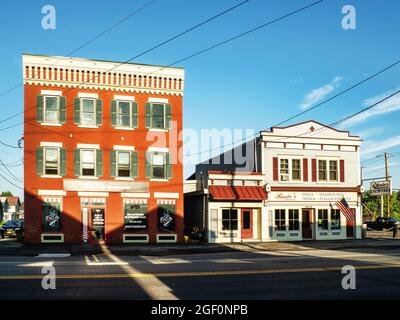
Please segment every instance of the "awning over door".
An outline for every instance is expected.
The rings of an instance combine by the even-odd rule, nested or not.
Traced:
[[[226,200],[233,201],[231,200],[252,201],[256,201],[267,200],[268,196],[265,190],[260,186],[219,186],[213,185],[209,187],[209,192],[213,200]]]

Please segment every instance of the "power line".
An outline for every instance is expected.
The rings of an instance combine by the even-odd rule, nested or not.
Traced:
[[[4,176],[0,173],[0,177],[1,177],[6,181],[15,187],[19,189],[23,190],[25,189],[15,184],[9,180]]]
[[[9,176],[21,182],[23,182],[23,179],[16,177],[8,168],[0,158],[0,164],[5,168],[8,173]]]
[[[124,22],[144,9],[151,4],[157,0],[151,0],[146,3],[142,6],[129,14],[122,19],[117,22],[96,35],[88,40],[84,43],[75,49],[66,54],[66,56],[70,56],[88,45],[97,39],[104,35]],[[21,82],[6,90],[0,94],[0,98],[1,97],[11,92],[17,88],[23,85],[23,82]],[[56,65],[59,62],[64,59],[66,59],[66,57],[62,57],[50,66],[52,66]]]

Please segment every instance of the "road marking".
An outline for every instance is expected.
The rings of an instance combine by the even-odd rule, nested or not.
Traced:
[[[211,261],[215,263],[228,264],[235,264],[248,263],[246,264],[252,263],[252,262],[246,259],[243,260],[239,259],[216,259]]]
[[[126,278],[130,278],[177,277],[204,276],[242,275],[261,274],[284,273],[294,273],[317,272],[337,271],[341,271],[343,266],[337,266],[333,267],[323,267],[301,268],[279,269],[268,269],[246,270],[209,271],[189,272],[152,273],[133,273],[109,274],[57,274],[57,279],[105,279]],[[1,275],[0,280],[25,280],[42,279],[43,276],[39,275]],[[385,265],[369,265],[355,266],[356,270],[385,269],[392,269],[390,268],[398,269],[400,268],[400,264],[389,264]]]
[[[191,263],[191,261],[179,258],[163,258],[148,256],[140,256],[140,257],[149,262],[156,265],[161,264],[176,264]]]
[[[118,266],[129,265],[129,263],[128,262],[120,261],[101,261],[94,255],[92,255],[92,256],[95,261],[91,261],[89,257],[86,254],[85,257],[85,261],[86,265],[91,266]]]
[[[19,264],[18,267],[46,267],[53,266],[54,262],[55,261],[42,261],[38,262],[28,263]]]
[[[58,258],[69,257],[72,255],[68,253],[59,253],[53,254],[49,253],[51,254],[39,254],[39,255],[35,257],[38,258]]]

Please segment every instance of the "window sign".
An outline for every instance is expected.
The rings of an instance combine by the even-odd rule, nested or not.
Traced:
[[[159,231],[166,232],[171,232],[175,231],[175,205],[168,205],[164,204],[158,206],[158,227]]]
[[[125,204],[124,207],[124,230],[127,231],[141,231],[146,230],[147,226],[147,205],[145,204]]]
[[[43,221],[43,227],[44,231],[50,232],[54,232],[62,230],[61,229],[61,210],[60,212],[61,203],[57,202],[51,202],[46,203],[43,203],[42,207]]]

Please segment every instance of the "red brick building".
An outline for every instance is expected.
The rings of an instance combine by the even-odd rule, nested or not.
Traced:
[[[122,243],[135,242],[179,242],[183,240],[183,168],[179,160],[182,156],[182,142],[178,138],[182,128],[182,105],[184,69],[105,61],[34,55],[23,55],[24,105],[24,120],[25,242],[30,243],[53,242],[75,243],[90,242]]]

